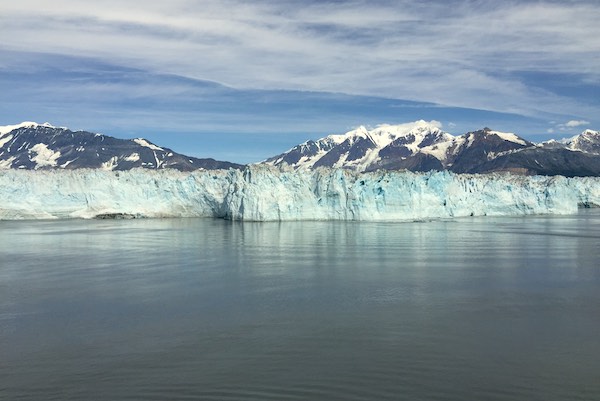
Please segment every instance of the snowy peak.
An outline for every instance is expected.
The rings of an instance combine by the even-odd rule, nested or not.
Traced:
[[[513,133],[507,133],[496,131],[489,130],[486,135],[490,135],[498,137],[503,140],[507,142],[512,142],[520,145],[527,146],[531,146],[532,144],[533,143],[527,141]]]
[[[515,152],[528,147],[534,146],[534,144],[512,133],[506,133],[492,130],[486,127],[484,129],[467,133],[459,137],[454,141],[454,145],[450,147],[451,151],[446,156],[445,164],[451,171],[462,173],[473,173],[480,172],[483,167],[490,161],[505,153]]]
[[[419,120],[414,122],[394,125],[386,124],[377,125],[373,130],[367,131],[364,127],[360,127],[364,130],[364,135],[368,137],[378,148],[382,149],[394,142],[406,144],[413,144],[416,146],[426,146],[423,142],[426,137],[445,135],[451,138],[451,135],[443,132],[440,128],[441,124],[436,121],[432,121],[428,122],[423,120]]]
[[[391,158],[400,155],[412,155],[422,147],[431,145],[442,141],[451,140],[452,136],[440,130],[438,122],[434,121],[428,122],[421,120],[415,122],[396,125],[380,125],[370,130],[362,126],[341,135],[330,135],[316,141],[309,141],[296,146],[284,153],[268,159],[264,163],[276,166],[288,165],[296,169],[310,169],[320,167],[348,168],[358,171],[364,171],[369,169],[375,164],[379,163],[381,159]]]
[[[46,122],[47,123],[40,124],[33,122],[22,122],[22,123],[14,125],[0,126],[0,137],[4,136],[14,130],[22,128],[35,128],[40,127],[53,128],[57,128],[50,124]]]
[[[133,141],[141,146],[146,147],[153,150],[164,151],[164,149],[160,147],[159,147],[152,143],[142,138],[137,138],[133,139]]]
[[[493,130],[487,127],[480,130],[466,133],[460,137],[464,139],[464,143],[467,148],[481,144],[485,144],[486,147],[492,148],[499,146],[507,148],[529,146],[533,146],[534,144],[520,137],[513,133],[507,133]]]
[[[169,168],[188,171],[203,168],[207,169],[238,168],[242,166],[226,162],[221,162],[210,159],[200,159],[179,154],[169,149],[160,147],[142,138],[130,140],[119,139],[105,135],[82,131],[72,131],[66,128],[57,128],[47,123],[41,124],[27,122],[0,128],[0,168],[29,169],[35,170],[59,168],[65,169],[88,168],[97,168],[107,170],[126,170],[134,168],[162,169]]]
[[[600,131],[590,130],[592,129],[586,129],[581,135],[583,136],[592,137],[597,139],[600,138]]]
[[[563,139],[561,142],[566,145],[568,149],[590,153],[595,154],[600,154],[600,131],[596,131],[588,129],[580,134],[568,139]]]
[[[341,168],[361,172],[380,170],[405,170],[416,171],[447,170],[459,173],[471,173],[510,172],[520,174],[564,175],[569,176],[600,176],[600,132],[589,130],[563,143],[555,141],[537,145],[513,133],[497,131],[487,128],[463,134],[455,137],[441,130],[438,123],[422,121],[397,125],[381,125],[371,130],[361,127],[341,135],[331,135],[316,141],[308,141],[264,162],[276,166],[288,166],[300,170],[328,167]]]
[[[360,138],[364,139],[368,137],[369,133],[365,126],[359,126],[359,127],[344,134],[338,135],[330,135],[323,139],[324,141],[338,145],[344,143],[352,143],[356,141],[356,140]]]
[[[413,133],[405,137],[397,139],[388,146],[380,151],[381,158],[374,165],[370,166],[368,170],[380,168],[385,169],[405,169],[413,171],[443,170],[447,169],[459,172],[476,172],[477,166],[507,151],[514,151],[529,146],[534,145],[514,134],[496,131],[486,128],[455,137],[440,130],[425,130],[421,128],[416,130],[419,135],[415,137]]]
[[[441,130],[439,122],[419,120],[414,122],[395,125],[380,125],[371,130],[362,126],[341,135],[331,135],[316,141],[309,141],[297,146],[282,154],[265,161],[265,163],[277,166],[289,165],[296,169],[310,169],[322,166],[351,169],[357,171],[370,171],[378,169],[407,169],[415,171],[442,170],[457,163],[464,169],[468,168],[466,160],[462,156],[466,153],[484,161],[498,153],[534,145],[512,133],[505,133],[487,128],[456,137]]]

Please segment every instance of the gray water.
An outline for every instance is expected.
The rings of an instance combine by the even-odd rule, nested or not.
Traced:
[[[478,218],[412,223],[353,223],[323,222],[242,224],[216,220],[190,219],[170,220],[0,222],[0,400],[532,400],[599,400],[600,392],[600,212],[584,211],[575,216],[508,218]]]

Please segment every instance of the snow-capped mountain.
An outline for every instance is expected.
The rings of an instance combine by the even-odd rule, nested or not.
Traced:
[[[489,161],[480,172],[484,173],[501,170],[505,170],[530,174],[576,176],[600,176],[600,132],[587,130],[580,134],[570,138],[559,140],[551,140],[529,146],[514,152],[501,153]]]
[[[594,131],[587,129],[582,134],[560,141],[561,143],[565,144],[568,149],[580,151],[588,153],[596,154],[600,154],[600,131]]]
[[[88,168],[98,168],[106,170],[126,170],[138,167],[153,169],[162,169],[169,168],[185,171],[200,169],[240,168],[241,166],[233,163],[217,161],[213,159],[200,159],[179,154],[167,148],[160,147],[142,138],[126,140],[84,131],[72,131],[66,128],[55,127],[47,123],[43,124],[26,122],[16,125],[0,127],[0,168],[31,169],[45,169],[60,168],[65,169]]]
[[[452,136],[440,130],[438,123],[420,120],[416,122],[398,125],[381,125],[370,131],[363,126],[341,135],[330,135],[316,141],[310,140],[294,147],[287,152],[268,159],[264,163],[276,166],[290,165],[298,169],[309,169],[319,167],[349,168],[358,171],[368,170],[374,165],[378,165],[382,168],[394,167],[396,162],[412,156],[424,147],[451,140]]]
[[[456,137],[450,141],[446,154],[442,156],[442,163],[444,167],[452,171],[460,173],[477,173],[482,171],[485,167],[491,161],[502,155],[513,153],[534,145],[534,144],[512,133],[506,133],[492,130],[487,127],[481,130],[467,133],[463,135]]]
[[[448,170],[459,173],[486,173],[498,171],[505,171],[522,174],[581,176],[600,176],[600,134],[589,130],[562,143],[538,145],[524,139],[513,133],[495,131],[488,128],[458,136],[454,136],[441,130],[438,122],[421,121],[398,125],[381,125],[372,130],[361,127],[341,135],[331,135],[316,141],[308,141],[295,147],[284,153],[268,159],[262,163],[277,166],[290,166],[295,169],[305,170],[323,166],[349,169],[359,172],[381,170],[408,170],[413,171]]]

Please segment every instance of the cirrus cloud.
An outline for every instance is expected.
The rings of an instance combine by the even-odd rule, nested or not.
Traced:
[[[487,110],[562,121],[600,114],[600,101],[582,95],[600,88],[600,9],[594,1],[483,1],[465,0],[417,2],[407,0],[391,1],[298,1],[184,0],[138,2],[118,0],[106,0],[89,3],[72,0],[22,0],[3,4],[0,16],[0,54],[23,53],[96,59],[157,74],[168,74],[216,82],[239,89],[318,91],[428,102],[447,106]],[[0,57],[0,72],[14,68],[6,57]]]

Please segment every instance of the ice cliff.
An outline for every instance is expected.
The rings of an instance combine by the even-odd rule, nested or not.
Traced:
[[[506,174],[471,175],[446,172],[416,173],[395,171],[362,173],[333,169],[319,169],[312,171],[284,171],[268,166],[252,166],[242,170],[224,170],[184,172],[167,170],[155,171],[136,169],[127,171],[79,170],[58,170],[38,171],[0,170],[0,219],[92,218],[99,215],[121,213],[138,217],[213,217],[250,221],[329,220],[391,221],[490,215],[564,214],[576,213],[579,205],[600,205],[600,177],[575,178],[535,176],[518,176]]]

